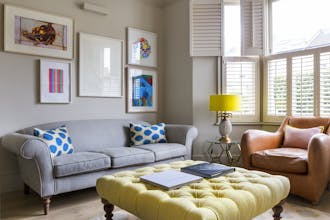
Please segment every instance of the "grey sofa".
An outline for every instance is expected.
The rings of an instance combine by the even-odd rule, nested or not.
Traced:
[[[129,147],[129,126],[130,122],[146,124],[149,123],[128,120],[112,119],[98,120],[88,120],[66,121],[37,125],[6,135],[1,138],[1,144],[4,148],[17,155],[21,178],[24,182],[25,186],[25,194],[31,188],[43,198],[44,208],[44,214],[48,213],[51,196],[62,193],[92,187],[96,185],[96,179],[104,175],[128,169],[134,169],[148,165],[187,159],[191,159],[192,147],[192,143],[197,135],[197,129],[189,125],[175,125],[167,124],[165,128],[168,143],[142,145],[135,147]],[[45,142],[40,138],[33,136],[33,128],[39,128],[45,130],[53,129],[64,124],[68,129],[70,135],[74,146],[74,153],[60,156],[52,159],[50,156],[49,149]]]

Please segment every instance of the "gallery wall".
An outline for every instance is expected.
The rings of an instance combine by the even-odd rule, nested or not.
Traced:
[[[136,0],[91,0],[87,1],[101,6],[110,13],[105,16],[90,12],[81,9],[82,0],[44,0],[40,1],[32,0],[2,0],[0,6],[0,36],[1,41],[0,60],[0,136],[22,128],[48,122],[63,120],[70,120],[104,118],[123,118],[145,120],[151,122],[159,121],[162,117],[163,98],[163,71],[164,61],[163,56],[162,9],[150,1]],[[158,68],[157,68],[159,84],[158,105],[159,111],[155,113],[126,113],[126,92],[124,88],[123,98],[112,98],[78,97],[78,90],[78,32],[82,32],[120,39],[126,41],[126,27],[132,27],[158,33]],[[74,19],[74,59],[72,59],[72,104],[39,104],[39,60],[44,57],[5,52],[3,50],[3,13],[4,4],[11,4],[48,13],[70,17]],[[1,192],[21,189],[22,183],[19,177],[15,157],[11,154],[0,148],[0,170]]]

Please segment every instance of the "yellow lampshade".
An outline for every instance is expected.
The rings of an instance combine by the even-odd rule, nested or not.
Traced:
[[[241,108],[241,96],[237,95],[219,94],[215,95],[211,95],[210,97],[209,110],[212,111],[225,111],[223,112],[230,111],[239,111]]]

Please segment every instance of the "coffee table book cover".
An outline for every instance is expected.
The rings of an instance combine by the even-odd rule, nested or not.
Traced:
[[[236,171],[235,170],[235,168],[233,167],[226,166],[221,164],[211,163],[202,163],[194,165],[193,165],[181,168],[181,171],[187,173],[199,176],[206,178],[210,178],[219,176],[224,175],[228,173]]]
[[[175,189],[187,184],[195,182],[197,182],[203,179],[202,177],[185,173],[175,170],[166,170],[168,171],[159,172],[143,176],[140,177],[140,181],[159,187],[163,189],[168,190]]]

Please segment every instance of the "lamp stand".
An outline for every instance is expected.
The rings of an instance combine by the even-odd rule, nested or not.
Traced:
[[[232,124],[229,118],[233,115],[230,113],[224,112],[219,114],[221,117],[221,121],[219,125],[219,132],[221,136],[221,138],[219,140],[220,142],[229,143],[231,142],[231,139],[229,137],[232,131]]]

